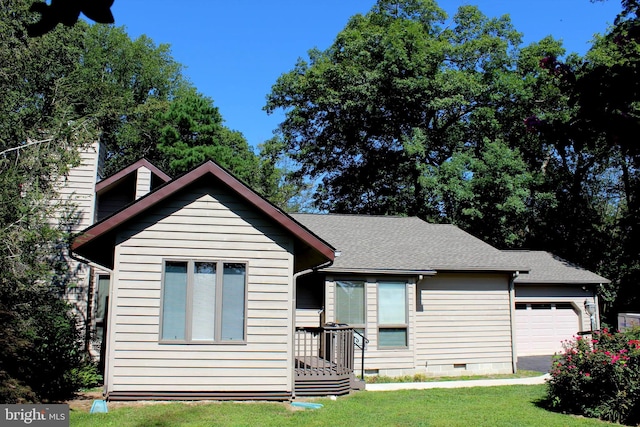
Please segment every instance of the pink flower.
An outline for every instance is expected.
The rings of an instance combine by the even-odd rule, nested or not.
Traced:
[[[585,378],[586,377],[590,377],[590,373],[586,372],[588,373],[584,373]]]

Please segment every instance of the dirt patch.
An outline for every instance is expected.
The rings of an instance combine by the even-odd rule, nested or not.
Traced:
[[[89,392],[79,392],[73,400],[66,401],[72,411],[84,412],[89,413],[94,400],[100,400],[104,399],[101,391],[91,391]],[[107,404],[109,410],[121,407],[137,407],[150,405],[174,403],[179,402],[185,404],[197,405],[202,404],[221,403],[221,401],[209,400],[203,400],[201,401],[121,401],[116,402],[110,401]],[[305,408],[296,407],[291,405],[286,402],[279,402],[287,409],[291,411],[304,411]],[[237,404],[266,403],[277,403],[273,402],[236,401]],[[295,399],[299,401],[312,401],[315,399],[306,399]]]
[[[74,399],[64,402],[69,405],[70,410],[89,413],[95,399],[96,400],[100,400],[104,399],[103,395],[101,391],[92,391],[88,392],[79,392]],[[135,401],[128,402],[109,402],[107,403],[109,409],[127,406],[140,406],[155,403],[165,403],[163,402]]]

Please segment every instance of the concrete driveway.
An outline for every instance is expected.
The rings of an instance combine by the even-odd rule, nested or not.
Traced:
[[[547,373],[551,370],[552,359],[553,355],[545,355],[541,356],[518,356],[517,366],[518,370],[526,370],[539,372],[543,373]]]

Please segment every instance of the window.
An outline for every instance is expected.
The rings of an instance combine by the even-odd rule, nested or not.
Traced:
[[[348,324],[365,337],[365,286],[364,282],[358,281],[336,281],[335,293],[336,305],[336,310],[335,319],[336,323]]]
[[[99,275],[97,282],[96,305],[95,317],[97,342],[102,345],[104,338],[104,333],[106,329],[107,314],[108,308],[107,309],[109,291],[110,275]]]
[[[398,282],[381,282],[378,285],[378,348],[391,347],[407,347],[407,288],[406,283]]]
[[[365,320],[364,299],[364,283],[353,281],[336,281],[336,323],[343,323],[352,326],[360,325],[364,327]]]
[[[246,275],[246,264],[217,261],[191,261],[166,261],[164,265],[161,330],[161,341],[192,342],[215,342],[244,341],[245,337]]]

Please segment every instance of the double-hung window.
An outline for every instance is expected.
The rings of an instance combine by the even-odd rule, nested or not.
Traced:
[[[245,263],[217,261],[203,261],[195,260],[179,261],[167,260],[164,264],[164,271],[162,289],[162,309],[160,339],[164,342],[204,343],[211,342],[241,342],[245,340],[246,320],[246,273],[247,267]]]
[[[407,333],[408,329],[407,310],[407,287],[406,283],[400,282],[380,282],[378,285],[378,348],[387,348],[407,347]]]

